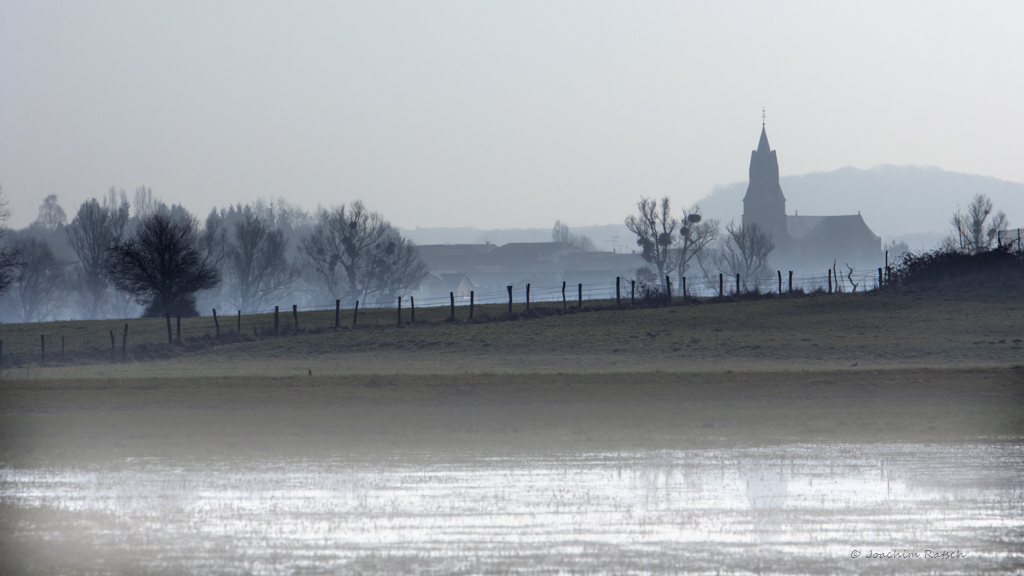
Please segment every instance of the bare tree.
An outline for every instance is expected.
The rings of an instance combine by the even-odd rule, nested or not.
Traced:
[[[34,223],[38,228],[49,234],[53,233],[66,225],[67,221],[66,214],[58,202],[58,198],[56,194],[50,194],[44,199],[43,203],[39,207],[37,220]]]
[[[774,250],[775,246],[771,236],[765,232],[755,223],[750,223],[738,226],[731,222],[727,227],[727,238],[721,254],[721,261],[719,266],[722,271],[740,274],[743,287],[748,290],[759,288],[759,282],[768,270],[767,264],[770,253]]]
[[[10,286],[14,280],[18,263],[18,256],[17,251],[6,246],[0,246],[0,294],[4,293]],[[3,192],[2,186],[0,189],[0,240],[2,240],[6,233],[6,222],[10,216],[10,212],[8,208],[8,202]]]
[[[16,315],[21,322],[33,322],[45,320],[62,307],[58,294],[63,285],[64,269],[56,259],[49,245],[44,241],[31,237],[24,237],[17,240],[14,244],[15,249],[19,255],[19,260],[16,274],[10,295]]]
[[[664,282],[666,276],[672,273],[679,264],[678,258],[673,258],[671,247],[677,242],[676,229],[680,222],[670,216],[670,199],[666,196],[662,200],[659,207],[658,202],[652,199],[644,198],[637,204],[639,214],[626,217],[625,224],[628,229],[637,236],[637,244],[641,249],[641,255],[645,261],[656,266],[658,282]]]
[[[300,257],[306,268],[316,299],[341,299],[347,302],[372,298],[380,299],[409,289],[417,285],[425,274],[426,269],[412,244],[400,236],[380,214],[368,211],[360,201],[354,201],[347,207],[343,206],[330,210],[320,209],[317,214],[317,220],[311,232],[302,239],[300,246]]]
[[[300,277],[300,270],[287,261],[287,241],[280,230],[272,229],[267,220],[249,211],[241,222],[236,223],[232,241],[226,253],[225,264],[228,294],[241,310],[251,312],[261,310]]]
[[[134,193],[134,217],[142,220],[150,216],[155,213],[161,203],[159,199],[154,196],[151,189],[144,186],[139,186]]]
[[[1002,210],[992,215],[993,207],[991,200],[985,194],[976,194],[967,208],[967,212],[963,213],[960,209],[952,216],[951,221],[954,231],[954,235],[947,239],[947,243],[961,252],[975,254],[991,249],[997,238],[998,231],[1006,227],[1008,223],[1006,214]],[[992,220],[988,221],[991,214]]]
[[[552,232],[552,241],[568,244],[584,251],[595,251],[595,246],[592,239],[584,235],[571,232],[567,223],[556,219]]]
[[[679,252],[677,268],[680,286],[684,276],[691,265],[691,261],[702,256],[717,239],[720,233],[720,222],[714,219],[704,220],[701,213],[699,205],[695,205],[688,210],[684,210],[679,235],[678,252]]]
[[[107,275],[114,286],[135,296],[137,301],[145,307],[144,316],[161,316],[166,313],[184,316],[196,316],[195,295],[198,291],[215,287],[220,280],[216,269],[206,264],[198,247],[198,225],[194,217],[176,218],[157,212],[140,223],[138,228],[130,238],[112,247],[106,267]]]
[[[103,307],[109,284],[106,274],[106,264],[110,249],[122,239],[129,216],[129,207],[126,200],[116,204],[106,201],[102,207],[96,199],[90,199],[82,204],[75,217],[65,230],[69,244],[79,258],[82,267],[74,281],[75,288],[84,301],[84,309],[88,318],[98,318]]]

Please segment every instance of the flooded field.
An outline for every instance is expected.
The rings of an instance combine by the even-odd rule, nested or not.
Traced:
[[[386,456],[336,456],[324,459],[124,459],[93,466],[0,469],[0,498],[8,550],[45,565],[47,554],[70,554],[78,573],[152,573],[301,574],[373,572],[447,574],[506,573],[859,574],[998,574],[1024,572],[1024,448],[1019,444],[885,444],[872,443],[583,453],[542,452],[497,456],[471,452],[393,452]]]

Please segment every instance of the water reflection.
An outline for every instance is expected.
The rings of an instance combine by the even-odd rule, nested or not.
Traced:
[[[159,460],[124,460],[113,466],[79,469],[0,469],[0,502],[14,507],[43,512],[16,529],[24,540],[75,540],[147,570],[269,574],[301,572],[365,571],[463,573],[519,571],[734,573],[965,573],[1018,571],[1024,564],[1024,448],[1018,445],[797,445],[757,448],[485,457],[448,454],[405,454],[384,459],[344,458],[317,460],[174,462]],[[893,549],[913,551],[959,549],[967,556],[955,560],[867,559],[864,554]]]

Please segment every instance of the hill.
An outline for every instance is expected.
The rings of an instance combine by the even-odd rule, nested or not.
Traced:
[[[832,171],[781,177],[780,182],[787,200],[786,213],[797,212],[804,215],[832,215],[861,213],[872,230],[886,241],[895,238],[905,240],[913,248],[931,248],[948,232],[950,215],[960,206],[965,207],[976,193],[988,194],[997,210],[1005,210],[1013,226],[1024,220],[1024,184],[982,176],[951,172],[929,166],[902,166],[882,165],[866,170],[848,167]],[[742,201],[748,182],[742,181],[716,188],[699,202],[706,215],[728,221],[733,218],[738,222],[742,214]]]

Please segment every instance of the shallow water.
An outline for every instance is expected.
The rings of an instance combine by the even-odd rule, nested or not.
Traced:
[[[39,513],[13,527],[19,544],[71,541],[93,552],[94,565],[79,567],[100,574],[116,564],[140,571],[239,574],[381,572],[404,573],[691,573],[695,574],[910,573],[976,574],[1024,572],[1024,447],[1012,444],[956,445],[791,445],[771,447],[606,453],[540,454],[505,457],[436,453],[398,454],[384,458],[176,461],[131,458],[102,466],[34,469],[0,469],[0,504]],[[927,553],[960,552],[956,558],[927,558]],[[894,557],[868,558],[869,554],[894,552]]]

